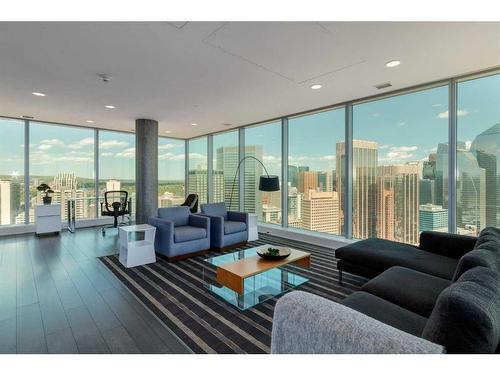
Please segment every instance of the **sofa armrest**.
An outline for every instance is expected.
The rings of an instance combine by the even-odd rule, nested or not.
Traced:
[[[247,224],[248,224],[248,213],[242,212],[233,211],[229,211],[227,212],[228,216],[228,220],[235,221],[243,222]]]
[[[453,258],[458,259],[468,252],[474,249],[477,239],[476,237],[455,234],[432,231],[423,231],[420,235],[419,248],[426,251]]]
[[[166,248],[168,246],[174,244],[174,225],[173,221],[157,217],[151,217],[148,221],[149,224],[153,226],[157,229],[157,233],[155,237],[155,250],[160,250],[160,247]]]
[[[208,234],[210,230],[210,220],[208,217],[200,215],[193,214],[189,214],[189,224],[196,227],[205,228],[207,231]]]
[[[444,347],[397,329],[340,304],[312,294],[298,291],[294,291],[280,298],[275,307],[272,332],[271,354],[358,354],[419,353],[423,354],[444,352]]]

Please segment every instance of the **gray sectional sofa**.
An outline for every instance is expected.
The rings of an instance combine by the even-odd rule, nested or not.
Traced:
[[[272,336],[272,353],[492,353],[500,351],[500,228],[485,228],[477,238],[433,232],[422,232],[419,248],[390,241],[370,239],[358,242],[336,250],[340,270],[356,273],[373,278],[363,285],[361,290],[352,294],[339,303],[303,292],[293,292],[281,298],[276,305]]]

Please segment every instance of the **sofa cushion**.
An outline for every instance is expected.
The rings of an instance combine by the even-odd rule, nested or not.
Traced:
[[[178,243],[202,239],[207,237],[207,233],[206,229],[192,226],[186,226],[180,226],[175,228],[174,235],[174,243]]]
[[[204,214],[212,216],[221,216],[226,220],[227,220],[228,216],[226,207],[224,203],[213,203],[209,204],[202,204],[201,207],[201,212]]]
[[[462,256],[459,261],[454,275],[453,280],[457,280],[467,271],[474,268],[479,266],[488,268],[496,272],[500,273],[500,253],[490,250],[483,248],[479,247]]]
[[[178,207],[160,208],[158,210],[158,217],[169,220],[173,221],[175,227],[179,226],[183,226],[188,225],[190,212],[189,207],[185,206],[176,206]]]
[[[429,317],[434,307],[439,294],[447,287],[451,284],[450,280],[437,277],[403,267],[396,266],[390,268],[362,286],[362,290],[369,293],[377,296],[420,315],[425,317]]]
[[[497,252],[500,252],[500,228],[487,227],[482,230],[477,239],[475,246],[475,248],[480,248],[490,250]]]
[[[421,316],[385,300],[381,298],[365,292],[361,291],[352,294],[342,301],[340,303],[344,305],[371,317],[382,322],[406,332],[420,337],[426,324],[427,319]]]
[[[412,269],[439,277],[445,278],[451,280],[457,265],[458,260],[429,252],[421,250],[413,246],[397,242],[375,238],[368,239],[359,241],[337,249],[335,252],[335,256],[348,262],[370,268],[380,273],[393,266],[400,266]]]
[[[444,346],[449,353],[492,353],[498,350],[500,338],[500,275],[490,269],[483,267],[476,267],[464,273],[461,277],[442,292],[423,332],[422,338]]]
[[[242,222],[226,220],[224,223],[224,234],[230,234],[245,231],[246,229],[246,223]]]

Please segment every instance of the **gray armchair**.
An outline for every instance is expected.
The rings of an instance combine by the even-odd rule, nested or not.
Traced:
[[[179,259],[187,256],[193,253],[198,253],[202,251],[210,249],[210,222],[209,218],[197,215],[191,214],[188,206],[180,206],[179,207],[163,208],[158,209],[158,216],[149,219],[149,224],[155,226],[157,229],[155,240],[155,251],[171,260]]]
[[[402,331],[363,314],[348,307],[312,294],[298,291],[294,291],[280,298],[275,307],[272,330],[271,353],[276,354],[393,354],[399,353],[416,354],[444,353],[443,347],[424,339]]]
[[[210,218],[211,224],[211,247],[221,249],[237,244],[246,242],[248,239],[248,214],[243,212],[227,211],[224,203],[215,203],[211,204],[201,204],[201,211],[202,215]]]

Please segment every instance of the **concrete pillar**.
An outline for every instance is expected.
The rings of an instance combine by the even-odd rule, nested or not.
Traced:
[[[154,120],[144,119],[137,119],[135,124],[136,136],[136,167],[135,171],[136,177],[136,224],[142,224],[147,223],[149,218],[157,215],[158,203],[158,122]]]

